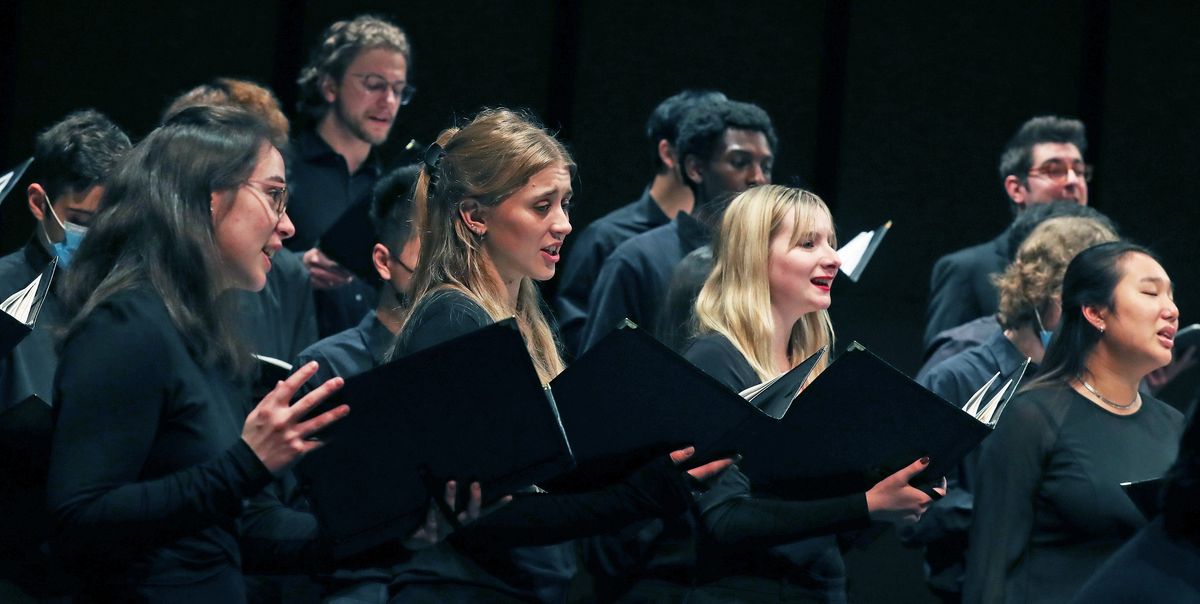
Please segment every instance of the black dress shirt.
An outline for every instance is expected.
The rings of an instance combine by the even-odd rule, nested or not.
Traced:
[[[555,302],[559,332],[566,350],[573,351],[578,350],[582,331],[588,316],[589,297],[605,259],[622,243],[635,236],[670,222],[651,195],[648,187],[639,199],[609,213],[593,222],[577,236],[569,239]]]
[[[295,235],[284,241],[286,247],[301,254],[314,247],[321,247],[321,239],[336,224],[362,230],[360,239],[351,234],[339,233],[337,249],[321,249],[361,276],[345,286],[316,292],[318,331],[320,337],[326,337],[352,327],[363,314],[373,309],[377,301],[377,291],[361,277],[366,272],[357,263],[369,264],[369,252],[376,236],[369,228],[369,208],[372,190],[381,172],[380,162],[374,155],[370,156],[354,174],[349,173],[345,158],[339,154],[311,128],[296,135],[287,159],[289,198],[288,214],[295,227]]]
[[[299,367],[315,359],[319,364],[319,368],[306,385],[315,387],[336,376],[347,377],[359,374],[384,363],[395,342],[395,337],[378,319],[375,311],[370,311],[362,319],[357,326],[319,341],[301,352],[296,358],[294,366]]]
[[[590,295],[588,307],[590,313],[583,331],[580,354],[594,345],[626,317],[650,333],[656,333],[656,323],[659,318],[662,301],[675,268],[688,253],[710,242],[711,236],[710,228],[681,211],[673,221],[625,241],[605,261]]]

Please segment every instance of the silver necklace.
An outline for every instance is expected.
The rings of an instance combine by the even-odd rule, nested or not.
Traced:
[[[1134,400],[1127,404],[1120,404],[1113,401],[1104,396],[1085,380],[1081,377],[1077,377],[1086,390],[1100,399],[1104,403],[1113,408],[1120,410],[1128,410],[1140,401],[1140,393],[1136,392]]]

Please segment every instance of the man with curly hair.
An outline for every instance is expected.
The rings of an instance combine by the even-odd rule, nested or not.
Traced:
[[[370,249],[374,241],[368,216],[369,195],[382,171],[374,149],[386,142],[399,110],[411,99],[414,89],[407,81],[412,58],[408,38],[402,29],[383,18],[365,15],[331,24],[323,33],[298,81],[301,91],[299,107],[304,122],[288,156],[289,213],[297,232],[285,245],[302,254],[317,294],[318,325],[322,338],[352,326],[376,304],[374,289],[353,276],[371,274]]]

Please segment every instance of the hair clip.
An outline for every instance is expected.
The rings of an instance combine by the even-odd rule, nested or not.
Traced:
[[[424,155],[423,162],[429,171],[436,170],[439,166],[442,159],[446,155],[445,151],[438,143],[434,142],[427,149]]]

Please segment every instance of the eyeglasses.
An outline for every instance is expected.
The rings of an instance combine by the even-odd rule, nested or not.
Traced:
[[[288,189],[270,181],[265,181],[252,179],[248,179],[243,182],[243,186],[248,185],[258,185],[265,188],[261,189],[256,186],[249,186],[250,189],[269,197],[268,206],[275,214],[277,220],[281,219],[286,212],[288,201]],[[258,197],[264,201],[268,198]]]
[[[385,94],[389,88],[395,95],[398,100],[400,105],[404,106],[410,103],[416,91],[416,87],[403,81],[399,81],[390,83],[382,76],[378,74],[368,73],[350,73],[349,75],[360,78],[364,88],[369,94],[376,95],[381,95]]]
[[[1054,181],[1065,181],[1068,177],[1069,171],[1073,172],[1080,178],[1086,182],[1090,182],[1092,178],[1094,170],[1092,166],[1086,164],[1081,161],[1076,161],[1069,164],[1059,160],[1049,160],[1037,168],[1030,170],[1029,175],[1034,176],[1042,176]]]

